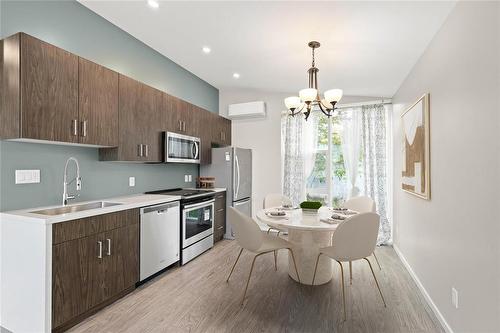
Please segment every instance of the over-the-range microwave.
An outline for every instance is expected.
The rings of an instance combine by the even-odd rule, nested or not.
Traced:
[[[189,136],[184,135],[172,132],[164,132],[164,162],[185,163],[200,163],[200,138]]]

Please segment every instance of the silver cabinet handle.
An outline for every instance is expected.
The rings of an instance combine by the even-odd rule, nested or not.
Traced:
[[[87,120],[85,120],[81,122],[81,130],[82,134],[81,135],[82,137],[86,137],[87,135]]]
[[[138,156],[141,157],[143,156],[143,146],[142,144],[138,144]]]
[[[106,239],[107,243],[107,255],[110,256],[111,254],[111,239],[107,238],[109,239]]]
[[[218,228],[219,230],[223,229],[223,226],[219,226]]]
[[[186,124],[183,120],[182,125],[183,123],[183,130],[185,133],[186,129]]]
[[[97,258],[102,259],[102,249],[103,251],[102,245],[102,241],[99,241],[97,242],[99,247],[98,254]]]
[[[183,121],[179,120],[179,131],[182,131],[182,122]]]
[[[225,211],[224,210],[224,208],[220,208],[222,209],[218,209],[217,212]]]
[[[73,136],[77,136],[78,134],[78,121],[77,119],[73,119],[72,122],[72,132]]]
[[[146,157],[148,157],[149,153],[149,145],[144,145],[145,158]]]

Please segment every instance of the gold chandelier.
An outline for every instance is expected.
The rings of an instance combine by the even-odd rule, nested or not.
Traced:
[[[299,96],[293,96],[285,98],[284,102],[292,117],[300,113],[304,114],[306,120],[307,120],[313,108],[317,107],[328,117],[332,116],[337,102],[342,98],[343,92],[341,89],[331,89],[324,92],[324,98],[320,99],[317,81],[317,76],[319,69],[315,65],[315,49],[320,47],[320,43],[316,41],[312,41],[307,44],[312,50],[312,67],[308,69],[309,83],[309,87],[299,91]]]

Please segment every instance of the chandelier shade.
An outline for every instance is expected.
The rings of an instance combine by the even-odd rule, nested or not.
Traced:
[[[299,95],[302,102],[307,103],[314,101],[317,98],[318,92],[316,89],[312,88],[307,88],[299,91]]]
[[[315,49],[320,47],[320,43],[316,41],[312,41],[307,44],[312,50],[312,66],[308,69],[309,87],[299,91],[299,97],[295,96],[285,98],[284,102],[292,117],[302,112],[307,120],[311,112],[315,108],[319,108],[319,110],[329,117],[333,115],[336,103],[339,102],[343,95],[343,91],[340,89],[330,89],[324,92],[324,99],[321,100],[318,88],[318,82],[317,78],[319,70],[315,65]]]
[[[324,96],[326,101],[330,102],[328,103],[337,102],[342,98],[343,92],[341,89],[333,89],[325,91]]]

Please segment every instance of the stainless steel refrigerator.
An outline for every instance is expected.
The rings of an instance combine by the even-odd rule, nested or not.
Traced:
[[[215,177],[215,187],[226,188],[226,192],[227,206],[235,208],[246,215],[252,216],[252,153],[251,149],[246,149],[234,147],[224,147],[220,148],[212,148],[212,163],[209,165],[200,166],[200,176],[210,176]],[[232,239],[234,238],[231,227],[226,218],[226,229],[225,238]]]

